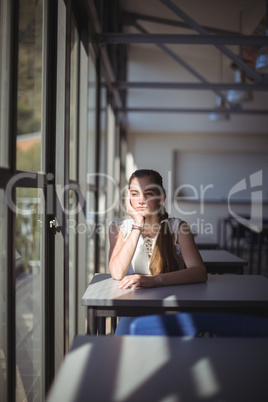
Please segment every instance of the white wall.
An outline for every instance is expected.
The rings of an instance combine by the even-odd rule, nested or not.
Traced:
[[[210,121],[208,113],[197,113],[193,114],[172,112],[166,113],[133,112],[128,114],[128,124],[131,131],[144,131],[179,132],[198,132],[223,133],[227,132],[238,133],[268,133],[268,115],[231,114],[229,120],[216,123]],[[199,82],[196,78],[177,62],[155,46],[151,45],[136,46],[131,44],[128,54],[128,81],[133,82],[137,81],[146,82]],[[141,108],[145,107],[166,108],[183,108],[213,109],[216,105],[216,95],[213,91],[168,90],[142,89],[128,89],[128,107],[134,107]],[[212,47],[191,47],[183,45],[178,48],[173,46],[172,50],[198,72],[209,82],[219,82],[219,51]],[[242,109],[267,109],[268,101],[268,91],[255,91],[253,101],[242,104]],[[223,82],[233,82],[233,72],[230,66],[230,59],[223,57],[224,73]],[[193,51],[189,57],[189,48]]]
[[[130,150],[133,154],[137,168],[149,168],[157,170],[162,174],[167,194],[166,206],[168,211],[171,215],[183,218],[189,222],[194,230],[201,232],[209,230],[216,239],[218,235],[218,227],[220,220],[229,214],[227,201],[219,202],[185,201],[175,205],[173,198],[174,192],[174,178],[176,173],[174,169],[174,153],[178,151],[182,152],[194,150],[215,152],[216,151],[226,151],[250,153],[266,153],[268,158],[268,136],[263,134],[248,134],[206,133],[186,133],[180,132],[176,133],[158,132],[131,132],[129,135],[130,140],[129,145]],[[237,203],[232,207],[235,212],[239,214],[250,214],[250,204],[246,203]],[[268,216],[268,206],[264,205],[263,212],[266,217]],[[267,177],[263,177],[263,181],[267,181]]]

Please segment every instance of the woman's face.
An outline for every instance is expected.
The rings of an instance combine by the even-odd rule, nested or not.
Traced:
[[[131,180],[129,191],[130,189],[130,202],[132,206],[140,215],[144,216],[155,215],[158,213],[160,202],[164,201],[165,196],[162,188],[158,188],[158,186],[151,181],[147,176],[142,178],[135,178]]]

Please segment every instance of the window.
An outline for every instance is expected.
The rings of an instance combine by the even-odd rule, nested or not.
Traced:
[[[87,160],[88,166],[87,170],[88,172],[87,183],[89,187],[89,191],[87,193],[87,223],[89,232],[88,241],[88,279],[91,277],[95,269],[95,250],[94,246],[95,242],[95,215],[96,211],[95,204],[96,180],[97,177],[95,173],[96,165],[96,91],[97,77],[93,59],[89,54],[88,77],[88,145]]]
[[[69,176],[71,180],[77,180],[77,141],[78,119],[78,80],[79,40],[78,33],[72,18],[71,31],[71,63],[70,86],[70,130],[69,151],[70,155],[69,168]]]
[[[71,20],[71,50],[70,73],[70,124],[69,147],[69,181],[78,181],[78,165],[77,161],[78,143],[78,134],[79,90],[79,35],[73,17]],[[78,218],[78,208],[76,191],[72,190],[69,190],[69,207],[68,211],[69,233],[69,315],[69,344],[71,345],[77,332],[77,321],[76,317],[77,313],[77,240],[78,234],[77,230]]]
[[[9,0],[1,0],[0,3],[0,61],[1,59],[0,68],[0,166],[4,167],[8,167],[8,103],[9,97],[8,93],[9,79],[9,60],[10,42],[9,38],[10,16],[10,5]]]
[[[0,238],[0,400],[33,401],[42,402],[54,376],[77,333],[85,333],[86,309],[81,309],[80,302],[90,276],[99,269],[106,270],[106,257],[107,161],[107,92],[103,88],[101,120],[97,120],[99,89],[98,75],[100,67],[96,62],[95,47],[88,48],[89,26],[81,4],[68,0],[49,1],[45,0],[0,0]],[[110,120],[111,144],[114,138],[112,116]],[[102,231],[97,233],[96,222],[103,223]],[[113,145],[108,155],[112,166]],[[16,258],[13,266],[13,251]]]
[[[7,385],[6,380],[7,358],[7,292],[6,294],[7,286],[7,242],[7,209],[3,190],[0,190],[0,401],[7,401]],[[19,259],[16,259],[16,263],[19,264],[20,263]]]
[[[108,230],[109,224],[106,219],[107,205],[107,191],[106,191],[109,178],[107,174],[107,108],[107,89],[102,87],[101,94],[101,104],[100,127],[100,157],[99,170],[100,174],[99,179],[99,199],[98,208],[100,228],[99,233],[99,271],[103,273],[106,272],[107,262],[108,248],[107,250]]]
[[[44,247],[44,224],[43,220],[44,216],[44,207],[43,203],[42,190],[31,188],[33,189],[18,188],[16,194],[17,203],[16,224],[16,257],[17,261],[16,268],[16,382],[17,388],[16,393],[18,401],[29,400],[42,400],[43,390],[44,385],[43,380],[44,366],[43,349],[44,341],[43,337],[44,329],[43,319],[44,315],[44,304],[43,300],[44,284],[44,265],[43,261]]]
[[[43,400],[45,392],[44,380],[45,376],[45,341],[44,330],[45,308],[44,297],[45,285],[44,258],[46,217],[45,210],[43,189],[37,188],[32,188],[26,187],[16,187],[16,222],[15,245],[16,256],[15,281],[15,312],[16,354],[16,400]],[[45,171],[45,160],[41,157],[45,154],[44,123],[45,97],[43,88],[45,58],[44,45],[44,0],[19,0],[18,42],[18,56],[17,113],[16,151],[16,169],[23,171],[25,183],[30,179],[28,172],[40,173]]]
[[[76,300],[76,291],[77,287],[76,285],[77,281],[76,258],[77,252],[76,254],[77,245],[76,241],[77,237],[77,211],[78,207],[76,193],[74,190],[70,190],[69,193],[69,248],[69,341],[71,345],[76,334],[76,309],[77,305]]]
[[[26,171],[37,172],[43,170],[41,158],[42,122],[42,110],[43,88],[42,82],[43,72],[43,0],[20,0],[19,5],[19,39],[18,62],[18,86],[17,109],[17,169]]]

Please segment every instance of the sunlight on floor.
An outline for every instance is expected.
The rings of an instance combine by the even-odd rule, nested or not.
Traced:
[[[214,373],[213,368],[209,359],[207,358],[202,358],[193,366],[192,371],[193,377],[196,387],[198,397],[206,398],[215,396],[220,391],[220,387]]]
[[[133,339],[127,337],[123,340],[118,365],[118,370],[114,398],[115,401],[121,401],[125,400],[133,393],[147,382],[150,383],[150,379],[154,377],[159,370],[171,359],[168,337],[163,352],[163,349],[160,354],[158,348],[158,343],[151,343],[151,340],[146,338],[139,339],[138,335],[136,338],[137,345],[139,341],[143,345],[141,354],[137,353],[137,348],[132,348],[130,343]],[[153,366],[146,364],[153,356],[154,360],[154,364]],[[128,370],[128,376],[132,381],[126,381],[126,370]],[[146,347],[146,343],[148,343],[148,347]],[[147,353],[143,352],[147,349]]]
[[[85,369],[89,360],[90,353],[92,352],[93,345],[89,343],[84,345],[77,348],[69,353],[65,358],[69,362],[63,366],[61,371],[60,371],[57,379],[58,383],[63,383],[65,384],[64,388],[60,387],[56,387],[54,391],[54,398],[59,401],[72,401],[76,400],[76,395],[79,394],[80,381],[76,379],[82,379],[85,372]],[[70,372],[69,367],[73,367]],[[49,396],[48,399],[49,402]]]

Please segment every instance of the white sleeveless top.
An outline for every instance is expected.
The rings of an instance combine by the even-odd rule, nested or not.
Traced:
[[[128,270],[127,275],[136,273],[141,274],[147,275],[151,275],[149,268],[149,264],[150,260],[149,257],[152,253],[153,248],[155,244],[157,236],[154,239],[147,237],[140,236],[138,240],[137,246],[135,252]],[[177,244],[177,235],[178,227],[182,219],[176,218],[169,218],[169,222],[171,230],[174,235],[174,243],[179,263],[179,269],[184,268],[184,264],[183,259],[181,253],[179,244]],[[125,242],[131,232],[132,226],[135,220],[131,219],[127,219],[117,218],[114,222],[123,234]]]

